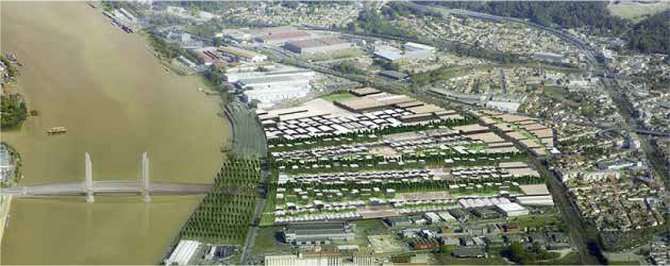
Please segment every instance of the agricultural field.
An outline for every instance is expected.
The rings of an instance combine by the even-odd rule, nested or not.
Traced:
[[[180,234],[180,239],[190,239],[217,245],[240,245],[244,243],[258,197],[257,187],[262,178],[260,160],[230,159],[224,163],[216,178],[212,189],[193,213],[184,226]]]

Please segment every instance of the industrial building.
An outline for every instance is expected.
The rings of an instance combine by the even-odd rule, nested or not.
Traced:
[[[351,48],[351,43],[350,43],[343,39],[338,37],[326,37],[322,38],[310,39],[304,40],[292,41],[286,42],[285,47],[286,49],[297,53],[304,54],[309,54],[322,53],[333,52],[345,49]]]
[[[259,107],[270,107],[282,101],[306,96],[309,92],[311,88],[311,82],[315,76],[315,72],[308,70],[291,67],[280,66],[264,72],[256,71],[245,72],[227,73],[226,76],[227,81],[233,83],[240,89],[245,89],[244,93],[249,101],[254,100],[260,101]]]
[[[495,205],[496,209],[502,213],[507,217],[511,217],[524,215],[528,215],[529,211],[525,208],[517,203],[500,203],[502,204],[497,204]]]
[[[537,60],[544,61],[552,63],[565,63],[569,62],[564,58],[564,56],[559,54],[547,52],[543,52],[545,53],[538,53],[534,54],[530,57]]]
[[[242,42],[251,40],[251,34],[246,31],[245,31],[238,29],[225,29],[215,35],[217,37],[218,37],[239,42]]]
[[[394,105],[416,101],[412,98],[404,95],[387,95],[383,97],[374,97],[370,96],[366,97],[361,97],[343,100],[334,101],[335,105],[345,109],[352,112],[360,113],[376,111],[390,108]]]
[[[286,226],[283,231],[285,241],[288,243],[293,243],[298,245],[315,244],[327,244],[334,240],[353,240],[355,236],[354,231],[355,225],[345,221],[343,222],[318,222],[298,223],[294,223]]]
[[[311,37],[309,33],[289,27],[277,27],[273,28],[268,28],[264,30],[259,34],[255,36],[255,40],[262,43],[269,44],[282,45],[287,42],[307,39]]]
[[[363,87],[365,88],[354,89],[350,90],[350,93],[356,96],[363,97],[361,96],[366,96],[370,95],[377,94],[381,93],[381,91],[373,88],[367,87]]]
[[[196,55],[201,63],[207,66],[225,64],[225,60],[224,59],[219,53],[215,47],[204,47],[206,48],[201,48],[193,50]]]
[[[246,50],[235,47],[229,46],[219,47],[217,50],[223,55],[234,59],[243,62],[251,62],[255,63],[265,61],[267,58],[267,56],[259,54]]]
[[[272,255],[264,257],[264,265],[269,266],[302,266],[335,265],[340,265],[344,266],[351,265],[358,265],[363,266],[372,265],[376,265],[374,257],[368,254],[356,254],[352,255],[332,254],[327,253],[325,254],[305,254],[301,253],[297,255]]]
[[[407,80],[409,76],[409,75],[403,72],[396,71],[392,70],[383,70],[385,71],[380,71],[379,74],[380,76],[400,81]]]
[[[351,90],[352,94],[363,94],[367,96],[337,100],[321,108],[306,108],[300,107],[257,113],[266,132],[267,140],[281,138],[289,140],[307,138],[314,136],[337,135],[365,131],[378,128],[395,127],[405,124],[419,124],[445,120],[461,120],[465,118],[453,110],[446,110],[434,105],[426,104],[404,95],[395,95],[368,88]]]
[[[379,49],[379,50],[374,52],[374,58],[377,58],[393,62],[397,61],[402,59],[402,55],[401,52],[395,49],[387,48],[383,49]]]
[[[436,48],[431,46],[411,42],[407,42],[404,46],[405,50],[404,58],[410,60],[428,60],[433,59],[435,54]]]
[[[181,240],[168,258],[164,262],[165,265],[188,265],[191,259],[199,247],[200,246],[200,242],[192,240]]]

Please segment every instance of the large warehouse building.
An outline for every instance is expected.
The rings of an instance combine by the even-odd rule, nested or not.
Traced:
[[[260,31],[258,35],[256,35],[254,39],[259,42],[268,44],[283,45],[285,42],[302,40],[310,38],[311,36],[308,32],[297,30],[291,27],[276,27],[272,28],[267,28]]]
[[[235,47],[229,46],[223,46],[218,48],[219,52],[226,56],[232,57],[242,62],[261,62],[267,59],[267,56],[259,54],[246,50]]]
[[[428,60],[433,59],[436,49],[435,47],[417,43],[408,42],[404,44],[405,50],[405,58],[409,60]]]
[[[285,47],[286,49],[297,53],[304,54],[312,54],[317,53],[332,52],[350,48],[351,44],[345,40],[338,37],[323,37],[325,38],[309,39],[305,40],[293,41],[286,42]]]
[[[233,82],[239,89],[248,89],[243,92],[250,101],[255,100],[260,101],[259,107],[271,107],[285,100],[303,97],[307,95],[311,88],[311,82],[315,76],[315,72],[308,70],[291,67],[282,66],[271,70],[263,72],[257,71],[233,73],[226,73],[227,82]]]

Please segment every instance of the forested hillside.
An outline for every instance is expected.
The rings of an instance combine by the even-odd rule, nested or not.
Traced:
[[[645,53],[660,53],[669,54],[670,48],[670,10],[665,11],[657,14],[645,19],[634,25],[628,34],[629,48]]]

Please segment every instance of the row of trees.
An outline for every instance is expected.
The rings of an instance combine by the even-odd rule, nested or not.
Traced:
[[[550,252],[546,250],[541,246],[537,243],[533,243],[527,247],[523,244],[518,242],[512,242],[502,251],[502,255],[515,263],[524,265],[531,264],[538,264],[539,261],[551,260],[556,259],[560,257],[560,253],[556,252]]]
[[[419,153],[409,152],[401,155],[400,158],[388,157],[374,154],[362,155],[348,155],[334,156],[327,158],[313,158],[295,159],[289,158],[279,160],[271,156],[270,159],[270,165],[273,169],[284,165],[285,169],[284,172],[294,174],[303,173],[326,172],[351,171],[362,170],[370,168],[377,169],[400,169],[410,167],[424,167],[427,165],[442,165],[444,160],[458,158],[462,160],[455,161],[452,166],[461,165],[476,165],[489,164],[488,159],[504,158],[509,159],[522,159],[527,158],[528,154],[524,152],[513,152],[489,154],[462,154],[458,153],[453,150],[445,150],[445,151],[426,153]],[[348,165],[355,164],[359,167],[355,170]],[[319,168],[311,168],[307,169],[306,166],[312,166],[319,165]],[[392,162],[391,159],[402,161],[402,165],[397,162]],[[297,169],[291,169],[295,165],[300,167]],[[324,165],[330,165],[330,168],[325,168]]]
[[[146,36],[148,41],[150,45],[156,52],[160,57],[160,59],[171,60],[179,56],[181,52],[179,52],[182,48],[176,44],[172,44],[167,42],[162,38],[157,33],[149,31]]]
[[[342,73],[347,74],[364,75],[366,74],[364,70],[360,69],[356,64],[350,61],[347,61],[340,63],[333,66],[333,69]]]
[[[531,176],[522,176],[520,177],[515,177],[480,180],[431,180],[413,181],[389,180],[379,183],[367,183],[345,182],[341,183],[297,182],[288,182],[282,185],[288,191],[293,191],[294,188],[300,188],[304,190],[310,188],[322,190],[335,189],[341,189],[345,188],[350,190],[355,189],[371,189],[377,187],[383,192],[387,189],[393,189],[397,192],[437,191],[450,191],[449,186],[462,184],[475,186],[480,185],[485,186],[481,189],[484,191],[490,191],[497,188],[486,187],[485,183],[502,183],[509,184],[512,182],[516,182],[520,184],[539,184],[544,183],[544,178]],[[459,189],[459,191],[451,191],[456,193],[460,191],[464,192]],[[510,190],[515,190],[511,186]],[[476,192],[483,192],[478,190]]]
[[[214,186],[185,224],[180,234],[182,239],[194,239],[216,244],[240,245],[244,243],[258,197],[256,189],[262,177],[259,160],[230,159],[224,163],[215,180]]]

